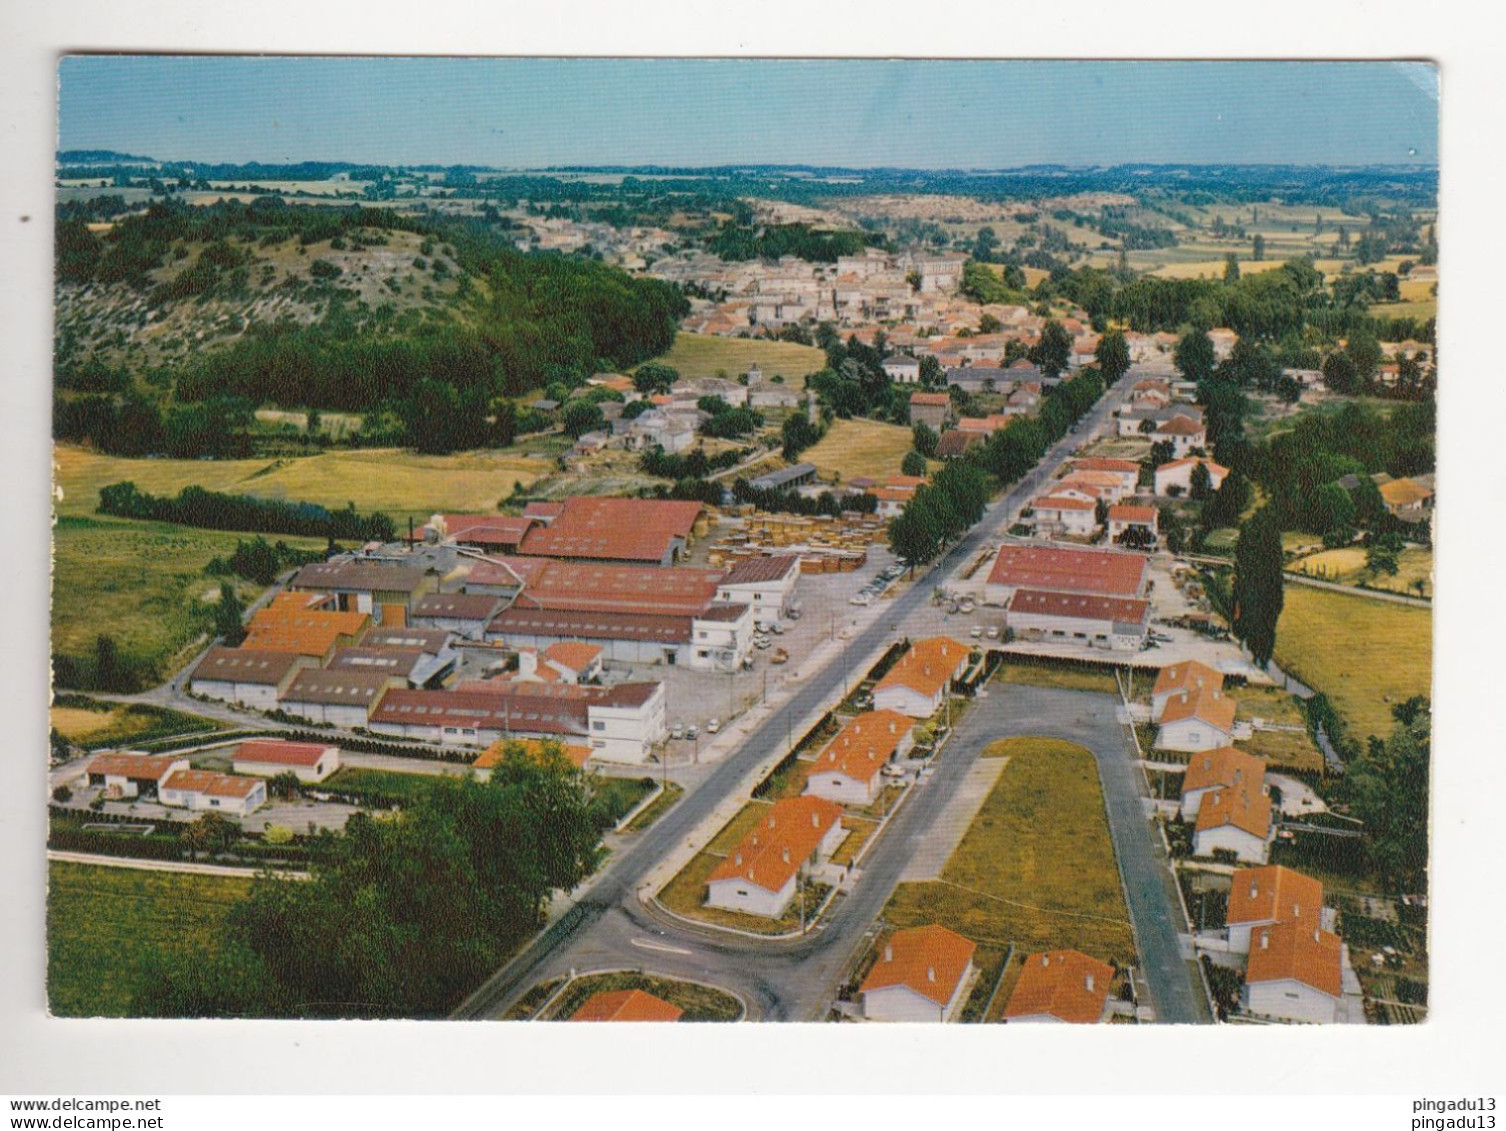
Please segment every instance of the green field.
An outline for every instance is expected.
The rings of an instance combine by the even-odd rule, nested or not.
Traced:
[[[823,479],[847,481],[863,476],[877,479],[899,474],[901,461],[913,445],[912,431],[906,427],[857,418],[834,421],[824,438],[800,457],[804,461],[814,464]]]
[[[1078,667],[1054,666],[1049,663],[1021,663],[1007,662],[1001,665],[994,677],[999,683],[1018,684],[1119,695],[1119,687],[1111,670],[1106,666],[1094,670]]]
[[[1041,738],[1013,738],[993,743],[984,753],[1010,760],[938,881],[901,883],[882,914],[886,922],[899,928],[939,923],[981,944],[998,947],[1013,942],[1022,953],[1068,947],[1120,965],[1134,962],[1134,947],[1094,760],[1087,750],[1066,741]]]
[[[250,880],[51,862],[47,914],[49,1008],[54,1015],[69,1017],[128,1016],[132,997],[145,974],[149,954],[156,949],[204,953],[213,945],[217,930],[231,907],[249,891]]]
[[[1391,706],[1415,695],[1431,695],[1432,611],[1359,595],[1350,595],[1293,584],[1286,586],[1284,608],[1278,623],[1275,656],[1277,663],[1317,690],[1324,692],[1358,736],[1389,734],[1392,725]]]
[[[219,580],[203,573],[211,559],[232,554],[238,540],[249,536],[122,519],[63,515],[54,528],[54,562],[52,624],[54,653],[87,659],[97,635],[107,633],[115,638],[124,659],[160,677],[171,660],[208,630],[206,607],[218,598]],[[287,538],[288,545],[307,550],[323,549],[323,540]],[[243,600],[253,597],[259,590],[245,582],[236,583]]]
[[[675,368],[685,378],[722,377],[734,381],[756,361],[766,381],[781,374],[789,387],[804,389],[805,377],[822,369],[826,363],[824,352],[818,348],[777,341],[729,338],[681,332],[671,350],[655,362]]]

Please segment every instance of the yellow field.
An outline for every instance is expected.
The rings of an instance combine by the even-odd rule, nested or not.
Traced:
[[[1293,571],[1324,580],[1347,584],[1363,580],[1371,587],[1416,595],[1415,582],[1424,582],[1424,595],[1432,594],[1433,553],[1428,549],[1410,548],[1403,550],[1398,559],[1399,571],[1394,577],[1382,574],[1372,577],[1364,577],[1365,551],[1354,546],[1320,552],[1300,559],[1290,567]]]
[[[1424,298],[1414,301],[1408,301],[1372,304],[1367,310],[1372,317],[1395,318],[1413,318],[1420,321],[1437,316],[1438,304],[1436,298]]]
[[[114,724],[123,712],[123,708],[105,712],[100,712],[71,707],[54,707],[50,711],[50,719],[51,727],[57,730],[65,737],[71,740],[81,740]]]
[[[1135,951],[1093,756],[1075,744],[1053,739],[1016,737],[991,744],[984,756],[1009,757],[1008,764],[937,881],[901,883],[883,913],[883,920],[899,928],[938,922],[979,943],[1015,943],[1024,953],[1071,947],[1110,962],[1133,963]]]
[[[1223,279],[1226,261],[1220,258],[1207,260],[1165,264],[1150,273],[1160,277],[1172,279],[1190,279],[1202,277],[1213,279]],[[1240,274],[1254,274],[1282,267],[1282,261],[1268,258],[1260,262],[1244,259],[1239,260]]]
[[[766,380],[777,374],[785,377],[785,385],[803,390],[806,377],[825,367],[825,353],[819,349],[792,343],[763,340],[729,338],[680,332],[671,350],[655,361],[675,368],[685,378],[723,377],[734,381],[756,361]]]
[[[384,511],[401,523],[409,514],[424,519],[434,512],[492,511],[520,480],[526,486],[551,470],[550,461],[530,459],[516,453],[482,451],[444,456],[425,456],[397,449],[326,452],[306,457],[215,461],[135,459],[108,456],[63,444],[55,448],[56,481],[62,492],[59,514],[93,514],[101,487],[127,479],[144,492],[175,495],[183,486],[198,485],[211,490],[343,507],[352,500],[360,511]]]
[[[911,428],[861,419],[839,420],[834,421],[823,439],[799,458],[814,464],[823,478],[833,479],[839,476],[843,482],[862,476],[877,478],[899,473],[902,458],[913,446]]]
[[[1359,595],[1354,596],[1292,584],[1286,587],[1284,608],[1277,627],[1276,663],[1326,695],[1359,736],[1388,734],[1392,726],[1391,706],[1415,695],[1431,694],[1432,618],[1430,609],[1411,607]]]

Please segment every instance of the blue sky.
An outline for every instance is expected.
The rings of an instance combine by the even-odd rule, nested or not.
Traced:
[[[767,163],[866,166],[1001,168],[1028,164],[1199,163],[1393,164],[1437,162],[1437,77],[1431,65],[1411,63],[841,61],[70,56],[60,62],[59,148],[108,148],[165,159],[275,162],[319,159],[394,164],[566,165]]]

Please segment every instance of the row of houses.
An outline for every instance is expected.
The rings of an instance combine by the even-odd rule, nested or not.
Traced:
[[[339,748],[330,745],[257,740],[241,743],[233,755],[231,774],[192,769],[189,758],[132,754],[104,754],[94,757],[84,770],[87,783],[109,800],[155,800],[165,806],[196,812],[216,812],[244,818],[267,802],[266,779],[288,772],[307,784],[321,781],[340,767]]]

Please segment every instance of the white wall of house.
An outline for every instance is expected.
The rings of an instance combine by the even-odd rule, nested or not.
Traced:
[[[886,1022],[932,1023],[951,1021],[961,1004],[961,991],[968,983],[973,966],[970,962],[947,1004],[942,1005],[904,985],[889,986],[863,992],[863,1011],[865,1019]]]
[[[1338,1003],[1336,998],[1294,979],[1281,979],[1246,985],[1241,993],[1242,1003],[1248,1012],[1261,1016],[1296,1022],[1330,1024],[1335,1021]]]
[[[1185,718],[1169,724],[1163,723],[1157,733],[1155,748],[1185,752],[1198,752],[1230,745],[1232,741],[1232,734],[1198,718]]]
[[[1267,861],[1268,842],[1232,825],[1227,825],[1194,832],[1193,841],[1194,856],[1210,856],[1219,849],[1233,851],[1239,861],[1246,863],[1263,864]]]
[[[1118,651],[1134,651],[1140,648],[1143,638],[1138,628],[1132,632],[1119,632],[1117,623],[1110,619],[1067,617],[1057,615],[1009,611],[1007,618],[1008,627],[1017,634],[1036,632],[1047,638],[1078,641],[1086,646]]]
[[[1187,464],[1177,467],[1169,467],[1164,465],[1154,473],[1154,489],[1157,496],[1167,496],[1170,488],[1174,486],[1180,487],[1184,498],[1191,495],[1191,478],[1196,464]],[[1224,476],[1209,466],[1210,485],[1215,491],[1221,486]]]
[[[1174,456],[1179,459],[1185,457],[1193,450],[1199,448],[1206,448],[1206,434],[1203,430],[1192,434],[1170,433],[1165,433],[1158,431],[1151,434],[1152,442],[1172,441]]]
[[[908,685],[895,684],[874,693],[873,710],[892,710],[912,718],[928,718],[937,712],[941,706],[944,698],[945,688],[941,689],[933,696],[927,697]]]
[[[656,744],[663,740],[667,732],[666,715],[667,696],[662,683],[650,698],[640,707],[591,706],[588,713],[589,741],[593,757],[609,761],[637,764],[645,762]]]
[[[681,647],[677,662],[697,670],[737,671],[751,650],[755,623],[755,610],[750,604],[742,616],[735,621],[693,619],[692,624],[692,638],[688,645]]]
[[[832,770],[808,775],[806,792],[815,796],[850,805],[868,805],[880,792],[882,778],[877,774],[866,781],[858,780],[843,772]]]
[[[1184,790],[1181,799],[1181,815],[1183,820],[1188,821],[1195,820],[1204,797],[1209,793],[1223,787],[1215,785],[1193,790]]]
[[[317,783],[332,774],[340,765],[338,749],[332,747],[325,751],[313,766],[235,759],[232,764],[233,773],[254,776],[273,777],[286,772],[293,772],[300,782]]]
[[[161,789],[159,799],[164,806],[184,808],[194,812],[213,811],[239,817],[247,816],[266,803],[266,792],[265,783],[259,782],[245,797],[213,795],[198,791]]]
[[[1247,954],[1250,948],[1251,932],[1257,927],[1271,924],[1269,920],[1228,925],[1228,943],[1229,949],[1232,953]]]
[[[1094,509],[1059,509],[1052,507],[1035,506],[1034,511],[1035,521],[1037,528],[1045,526],[1065,534],[1087,536],[1092,534],[1096,525]]]
[[[796,888],[796,878],[792,876],[783,887],[773,892],[761,887],[744,877],[734,877],[709,883],[706,906],[741,912],[777,920],[789,905],[794,896]]]

